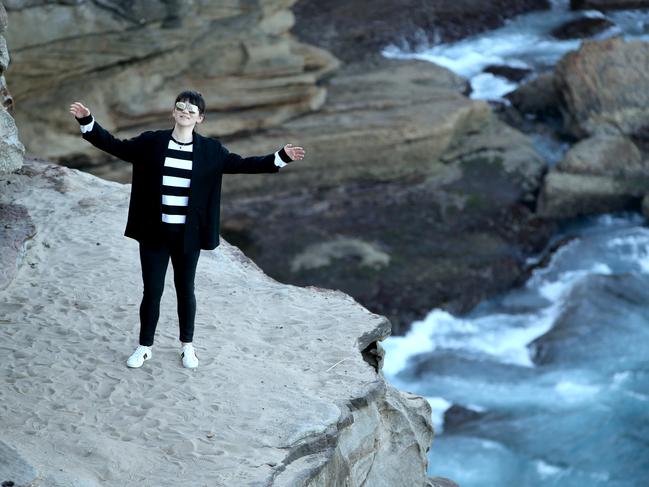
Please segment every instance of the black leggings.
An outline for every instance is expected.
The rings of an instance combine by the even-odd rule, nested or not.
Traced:
[[[200,250],[187,253],[182,253],[182,246],[183,232],[171,232],[167,231],[163,240],[159,245],[140,244],[140,255],[143,283],[143,296],[140,308],[140,328],[139,345],[153,346],[155,331],[159,317],[160,303],[164,289],[165,277],[170,256],[174,273],[174,281],[177,298],[177,307],[180,331],[179,337],[181,341],[187,343],[193,341],[194,323],[196,311],[196,301],[194,291],[194,279]]]

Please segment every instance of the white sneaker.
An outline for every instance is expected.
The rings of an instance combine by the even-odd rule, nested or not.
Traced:
[[[183,345],[181,352],[182,363],[185,368],[196,368],[199,364],[194,348],[192,344]]]
[[[144,361],[149,360],[152,356],[151,348],[146,346],[139,345],[132,355],[128,358],[127,362],[127,366],[133,368],[138,368],[143,365]]]

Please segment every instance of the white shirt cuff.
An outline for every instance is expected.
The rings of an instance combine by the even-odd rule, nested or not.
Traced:
[[[277,167],[283,167],[287,165],[287,163],[282,160],[279,154],[279,152],[278,150],[275,154],[274,162]]]
[[[84,125],[80,125],[80,129],[82,133],[85,133],[91,131],[94,125],[94,117],[93,120],[88,124]]]

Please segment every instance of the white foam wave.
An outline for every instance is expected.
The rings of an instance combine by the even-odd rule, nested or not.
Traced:
[[[586,401],[591,399],[601,391],[600,387],[592,384],[582,384],[565,380],[556,384],[555,387],[556,392],[566,401],[572,403]]]
[[[535,463],[536,470],[540,477],[544,480],[558,475],[564,470],[562,468],[555,465],[552,465],[541,460],[537,460]]]

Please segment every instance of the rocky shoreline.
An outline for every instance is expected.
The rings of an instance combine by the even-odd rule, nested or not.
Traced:
[[[233,176],[225,179],[222,234],[255,260],[270,275],[282,282],[341,289],[375,312],[388,316],[397,335],[435,306],[461,314],[485,298],[523,283],[530,272],[528,259],[546,246],[558,221],[577,216],[617,210],[639,210],[645,194],[647,103],[643,89],[627,90],[628,86],[645,87],[646,68],[633,73],[633,64],[646,63],[646,44],[618,39],[586,42],[581,50],[567,55],[555,70],[530,81],[509,96],[513,106],[505,109],[467,98],[469,83],[445,69],[422,61],[392,61],[377,55],[375,46],[407,28],[396,20],[391,29],[374,31],[367,45],[352,33],[379,11],[396,12],[398,5],[386,3],[374,12],[360,12],[348,23],[334,24],[332,14],[361,6],[331,2],[328,8],[317,9],[314,2],[300,1],[288,8],[269,3],[260,15],[263,34],[274,47],[262,57],[220,59],[201,82],[207,91],[218,85],[219,95],[202,133],[219,137],[230,149],[243,154],[267,153],[288,140],[309,148],[309,158],[286,169],[280,177]],[[119,136],[129,136],[145,128],[166,126],[159,103],[165,91],[151,98],[135,83],[126,83],[121,94],[107,87],[150,69],[154,76],[162,65],[155,52],[175,43],[174,30],[165,28],[147,62],[131,59],[132,53],[119,50],[119,63],[94,68],[104,80],[94,81],[88,95],[102,121]],[[130,181],[129,166],[103,159],[97,152],[79,143],[73,124],[46,119],[46,126],[62,126],[52,156],[65,163],[120,182]],[[44,131],[33,110],[80,90],[79,80],[71,79],[54,94],[27,82],[25,93],[40,92],[27,100],[17,96],[17,119],[26,135]],[[545,132],[571,145],[588,138],[566,154],[567,160],[550,169],[532,145],[529,134]],[[450,33],[458,12],[475,12],[483,3],[462,1],[447,10],[435,2],[418,6],[429,11]],[[244,30],[231,30],[221,12],[207,11],[224,29],[219,46],[250,46]],[[592,155],[592,147],[624,154],[623,169],[602,166]],[[526,10],[547,7],[546,2],[505,3],[498,19]],[[142,27],[150,35],[166,12],[152,9]],[[25,44],[14,56],[18,63],[46,54]],[[134,95],[146,101],[134,113],[123,110]],[[27,27],[28,14],[17,7],[10,13]],[[52,150],[48,139],[27,150]],[[239,12],[237,19],[251,21],[253,12]],[[491,71],[501,76],[528,74],[504,72],[496,66]],[[190,81],[181,63],[175,76]],[[465,35],[476,28],[467,14]],[[106,93],[113,93],[119,102],[105,104]],[[84,42],[104,42],[102,36],[84,37]],[[319,36],[319,47],[307,43],[309,36]],[[245,106],[231,101],[250,99],[257,105]],[[282,52],[291,52],[291,67],[286,66]],[[97,11],[104,24],[117,21]],[[350,35],[332,35],[334,25]],[[292,96],[277,98],[277,93],[287,90]],[[62,19],[73,18],[60,6]]]

